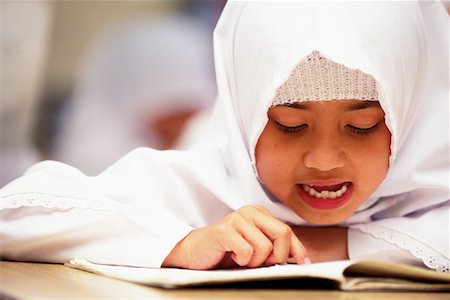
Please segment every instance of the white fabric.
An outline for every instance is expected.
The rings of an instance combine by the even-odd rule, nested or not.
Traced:
[[[211,48],[208,44],[207,31],[195,20],[179,15],[169,15],[146,20],[135,20],[120,24],[101,35],[86,52],[80,68],[79,78],[65,114],[61,118],[64,122],[58,135],[51,158],[74,166],[91,175],[96,175],[124,155],[136,147],[145,146],[162,148],[161,138],[156,131],[152,130],[149,124],[159,118],[173,115],[184,112],[201,110],[212,105],[215,96],[211,58]]]
[[[254,171],[254,151],[257,140],[267,121],[267,113],[277,89],[289,76],[294,67],[315,49],[333,61],[362,71],[377,79],[381,105],[386,114],[387,124],[392,133],[392,157],[388,176],[374,194],[341,226],[349,226],[349,258],[380,257],[380,253],[389,253],[388,259],[420,264],[442,271],[448,271],[449,257],[449,229],[448,36],[448,17],[439,2],[353,2],[349,4],[312,2],[229,2],[226,7],[215,30],[215,56],[219,95],[210,134],[198,148],[189,152],[170,151],[162,152],[145,148],[137,149],[96,177],[87,177],[69,166],[53,162],[45,162],[35,166],[23,177],[13,182],[2,190],[2,257],[15,259],[65,262],[76,254],[94,262],[158,267],[175,243],[191,229],[204,226],[244,205],[262,205],[284,222],[308,225],[285,206],[267,196]],[[114,246],[99,254],[99,249],[104,249],[105,241]],[[111,220],[115,217],[121,228],[111,227]],[[419,255],[416,249],[421,249],[426,255]],[[125,259],[124,252],[135,258]]]

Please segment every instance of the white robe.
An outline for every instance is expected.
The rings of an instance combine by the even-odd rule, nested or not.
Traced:
[[[388,175],[379,187],[342,226],[349,226],[348,242],[350,259],[369,257],[426,266],[439,271],[449,271],[449,151],[448,16],[438,2],[359,2],[343,3],[299,2],[229,2],[226,7],[215,30],[215,57],[219,95],[210,133],[196,149],[188,152],[174,151],[158,151],[147,148],[136,149],[96,177],[89,177],[69,166],[54,162],[45,162],[35,165],[23,176],[1,190],[1,256],[6,259],[32,261],[65,262],[76,255],[98,263],[139,266],[159,267],[174,245],[193,229],[205,226],[244,205],[263,205],[282,221],[302,225],[309,225],[279,201],[272,200],[264,191],[255,174],[254,150],[257,140],[267,121],[267,112],[277,88],[288,78],[291,70],[314,49],[336,62],[372,75],[377,81],[381,105],[386,114],[386,123],[392,134],[390,166]]]

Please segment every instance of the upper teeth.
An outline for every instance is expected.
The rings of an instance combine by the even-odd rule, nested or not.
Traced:
[[[312,187],[304,184],[302,185],[303,189],[311,195],[317,198],[321,198],[334,199],[343,195],[347,190],[347,183],[345,183],[342,187],[342,188],[337,191],[332,191],[324,190],[320,192],[317,191]]]

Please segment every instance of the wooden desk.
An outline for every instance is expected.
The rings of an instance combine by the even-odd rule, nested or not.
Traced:
[[[414,300],[419,299],[449,299],[449,294],[441,293],[390,293],[356,292],[325,291],[313,290],[253,289],[228,289],[224,288],[214,289],[206,288],[167,290],[129,283],[59,265],[51,264],[25,263],[2,261],[0,265],[0,299],[138,299],[259,299],[308,299],[312,300],[319,299],[325,299],[329,300],[338,299],[352,300],[379,299],[387,300],[402,299]]]

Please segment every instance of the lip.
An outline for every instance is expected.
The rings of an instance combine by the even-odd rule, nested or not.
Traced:
[[[347,182],[350,183],[350,181],[341,180],[337,179],[331,179],[327,180],[322,180],[306,181],[301,183],[304,184],[312,186],[332,186],[342,184]]]
[[[347,191],[341,196],[333,199],[319,199],[313,196],[312,196],[303,189],[301,184],[297,184],[296,187],[297,192],[302,200],[309,206],[316,209],[323,210],[331,210],[339,208],[343,206],[350,200],[353,190],[353,183],[350,182],[347,187]],[[331,181],[324,184],[326,182],[322,182],[318,185],[316,181],[315,184],[310,185],[325,186],[331,186],[336,184],[336,182],[331,182]],[[340,183],[342,184],[342,180]]]

